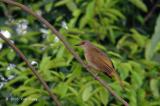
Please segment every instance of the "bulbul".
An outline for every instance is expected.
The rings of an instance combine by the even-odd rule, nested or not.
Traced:
[[[111,77],[115,77],[116,80],[118,80],[122,88],[123,86],[123,84],[113,65],[112,62],[108,56],[98,48],[91,43],[90,41],[84,40],[85,41],[81,41],[79,45],[78,43],[77,46],[81,46],[84,50],[84,55],[87,62],[90,67],[95,70],[98,71],[104,72],[107,76]]]

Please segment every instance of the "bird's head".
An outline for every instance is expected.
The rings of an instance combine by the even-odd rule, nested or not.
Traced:
[[[81,41],[79,44],[75,45],[77,46],[81,46],[84,50],[87,50],[90,46],[91,48],[92,43],[91,45],[90,41],[86,40]]]
[[[82,41],[78,44],[75,46],[80,46],[86,48],[88,45],[89,47],[90,42],[88,40],[84,40]]]

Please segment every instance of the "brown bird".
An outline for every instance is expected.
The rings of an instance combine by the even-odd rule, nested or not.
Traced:
[[[104,72],[107,76],[112,77],[114,76],[116,80],[118,80],[122,88],[123,86],[123,84],[121,80],[114,67],[112,62],[107,55],[98,48],[91,43],[89,42],[91,41],[83,40],[85,41],[81,41],[80,44],[77,45],[81,46],[84,50],[84,52],[85,58],[89,66],[93,69],[97,71]]]

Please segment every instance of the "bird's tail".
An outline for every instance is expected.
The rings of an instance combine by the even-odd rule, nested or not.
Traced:
[[[124,89],[124,84],[122,80],[116,71],[114,71],[112,75],[113,76],[115,77],[115,81],[116,79],[119,83],[122,89]]]

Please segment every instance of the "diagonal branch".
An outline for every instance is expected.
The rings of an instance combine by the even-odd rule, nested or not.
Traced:
[[[32,71],[34,74],[42,84],[53,100],[53,102],[54,100],[57,106],[61,106],[61,105],[56,96],[56,95],[51,92],[47,84],[46,83],[38,73],[39,72],[35,70],[35,69],[29,62],[22,52],[8,39],[3,35],[2,34],[0,31],[0,38],[2,38],[16,53],[17,51],[17,53],[24,61]]]
[[[158,6],[158,0],[154,5],[150,11],[144,18],[144,23],[146,23],[149,19],[149,17],[150,19]]]
[[[57,31],[54,26],[53,26],[46,20],[42,17],[33,12],[33,11],[26,6],[19,3],[15,2],[11,0],[0,0],[1,1],[9,4],[14,5],[21,8],[23,10],[35,17],[35,18],[47,26],[52,32],[53,33],[61,40],[64,45],[69,51],[77,60],[84,68],[86,68],[87,71],[91,73],[91,75],[105,87],[115,98],[121,102],[126,106],[128,106],[128,103],[115,92],[114,92],[106,82],[99,77],[97,76],[93,73],[92,72],[91,70],[90,72],[90,68],[84,63],[80,57],[74,50],[62,34]]]

